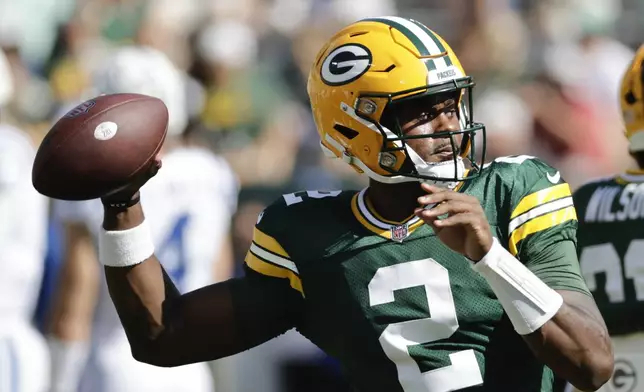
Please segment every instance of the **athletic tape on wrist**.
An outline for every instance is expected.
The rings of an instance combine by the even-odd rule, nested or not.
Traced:
[[[113,267],[126,267],[138,264],[149,258],[154,252],[154,247],[149,227],[145,221],[139,225],[131,229],[120,231],[107,231],[103,229],[100,230],[98,245],[99,260],[103,265]]]
[[[487,255],[473,266],[474,270],[480,273],[487,281],[496,295],[518,334],[525,335],[534,332],[554,316],[563,304],[563,297],[548,286],[510,253],[495,238],[493,245]]]

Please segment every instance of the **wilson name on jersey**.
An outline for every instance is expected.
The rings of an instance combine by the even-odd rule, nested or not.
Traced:
[[[574,195],[575,204],[579,211],[580,226],[578,234],[579,256],[582,273],[604,317],[611,335],[624,335],[644,330],[644,314],[642,310],[644,295],[644,173],[628,172],[620,176],[603,179],[586,184],[578,189]]]
[[[246,262],[249,273],[260,274],[269,279],[281,279],[302,297],[298,330],[330,355],[338,358],[357,388],[362,391],[418,391],[441,392],[461,390],[474,391],[551,391],[553,376],[552,371],[536,361],[504,315],[504,311],[485,280],[471,268],[471,262],[443,245],[429,226],[413,216],[402,222],[387,221],[376,213],[363,192],[300,192],[284,196],[260,214]],[[457,190],[477,197],[482,204],[495,236],[518,258],[553,288],[588,292],[579,273],[574,247],[576,218],[569,187],[551,167],[531,157],[520,156],[500,159],[487,166],[478,178],[460,185]],[[546,247],[558,250],[544,254]]]

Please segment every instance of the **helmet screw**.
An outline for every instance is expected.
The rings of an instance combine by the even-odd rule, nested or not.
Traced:
[[[368,115],[373,115],[377,110],[377,105],[372,101],[367,99],[361,98],[359,98],[357,106],[357,110],[362,113]]]
[[[380,162],[383,166],[391,168],[392,167],[396,164],[397,158],[391,153],[386,152],[388,153],[382,153],[380,158]]]

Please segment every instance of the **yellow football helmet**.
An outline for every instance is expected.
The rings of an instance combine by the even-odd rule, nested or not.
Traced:
[[[635,57],[622,80],[621,93],[621,105],[625,127],[625,132],[629,142],[629,149],[631,152],[644,151],[644,45],[642,45],[637,52]]]
[[[308,89],[313,114],[321,141],[321,146],[326,155],[342,159],[358,171],[379,182],[392,183],[415,181],[455,182],[475,177],[484,163],[485,147],[485,126],[472,122],[472,100],[471,91],[474,85],[471,77],[466,75],[458,59],[448,44],[438,35],[417,21],[398,17],[380,17],[361,20],[342,29],[321,49],[309,74]],[[438,163],[425,163],[405,141],[411,138],[403,135],[395,113],[396,106],[411,99],[450,92],[454,94],[460,92],[458,100],[460,130],[412,137],[417,138],[451,138],[454,161]],[[385,127],[381,122],[385,113],[395,120],[392,129]],[[476,151],[474,137],[478,131],[482,134],[482,151]],[[455,146],[453,135],[463,134],[461,146]],[[467,158],[473,170],[464,171],[463,158]]]

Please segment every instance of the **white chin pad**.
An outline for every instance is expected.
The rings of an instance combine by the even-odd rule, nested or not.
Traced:
[[[408,144],[405,148],[408,155],[420,175],[442,178],[454,178],[455,173],[458,179],[464,176],[465,165],[461,156],[457,157],[456,162],[452,160],[442,162],[430,163],[425,162]],[[446,187],[451,188],[456,185],[456,181],[433,181],[422,181]]]

